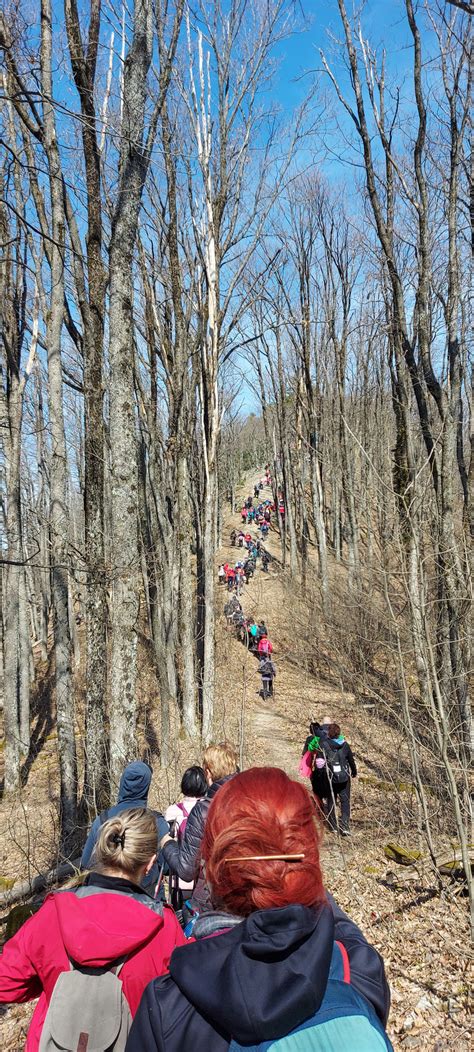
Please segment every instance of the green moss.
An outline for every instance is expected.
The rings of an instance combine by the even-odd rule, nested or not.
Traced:
[[[379,871],[378,867],[368,865],[364,867],[363,868],[363,872],[368,875],[378,875]]]
[[[15,878],[7,878],[0,875],[0,891],[6,891],[11,889],[15,883]]]
[[[408,850],[400,845],[389,843],[384,846],[384,853],[385,857],[402,865],[408,866],[415,865],[423,856],[421,852]]]
[[[12,908],[12,909],[8,915],[6,925],[6,939],[12,938],[29,918],[36,912],[39,907],[39,904],[33,906],[30,904],[21,904]]]

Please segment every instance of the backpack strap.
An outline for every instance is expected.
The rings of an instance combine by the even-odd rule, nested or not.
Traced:
[[[340,971],[342,964],[342,975],[338,975],[337,978],[341,978],[343,982],[350,984],[351,980],[350,966],[349,957],[346,948],[341,941],[335,940],[334,946],[339,950],[340,958],[336,967]]]

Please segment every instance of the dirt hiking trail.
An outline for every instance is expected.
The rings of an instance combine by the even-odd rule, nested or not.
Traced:
[[[392,991],[392,1006],[388,1031],[396,1051],[409,1048],[442,1052],[451,1049],[466,1052],[471,1048],[466,999],[466,981],[469,965],[467,912],[464,905],[431,896],[432,879],[413,870],[391,873],[395,865],[385,858],[383,849],[386,842],[395,841],[410,847],[420,847],[413,823],[414,793],[407,772],[403,735],[383,719],[383,715],[340,686],[337,675],[328,676],[325,660],[319,676],[295,644],[299,624],[307,624],[308,613],[304,601],[282,566],[279,535],[273,526],[264,545],[273,557],[268,573],[263,573],[259,559],[256,572],[240,597],[245,616],[265,621],[274,649],[272,656],[277,671],[274,697],[263,702],[256,660],[228,626],[222,610],[229,595],[224,585],[216,588],[217,684],[222,721],[217,730],[239,743],[244,765],[274,765],[283,768],[290,777],[298,778],[297,767],[310,720],[329,716],[338,722],[354,753],[359,774],[352,784],[350,839],[326,832],[323,840],[322,857],[325,885],[383,955]],[[248,475],[239,491],[238,511],[225,519],[216,566],[227,561],[233,566],[245,553],[230,544],[230,532],[241,528],[240,508],[260,476],[255,472]],[[261,536],[253,523],[248,530],[254,538]],[[270,488],[264,487],[262,499],[272,498]]]

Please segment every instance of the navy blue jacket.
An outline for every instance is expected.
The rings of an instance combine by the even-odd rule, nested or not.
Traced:
[[[217,935],[210,939],[209,915],[198,921],[194,931],[197,942],[173,951],[169,975],[154,980],[145,990],[127,1042],[126,1052],[219,1052],[227,1052],[232,1038],[247,1045],[284,1036],[314,1014],[319,1008],[326,989],[334,938],[346,945],[351,967],[351,982],[355,989],[369,1000],[384,1022],[388,1014],[389,996],[382,959],[366,941],[357,927],[331,902],[312,909],[299,905],[256,912],[226,930],[229,920],[224,914],[217,918]]]
[[[152,770],[147,764],[141,761],[134,761],[125,768],[120,783],[117,804],[104,811],[94,820],[85,843],[81,859],[81,869],[89,868],[94,849],[100,829],[104,822],[125,810],[136,808],[148,808],[148,796],[152,775]],[[160,853],[157,861],[141,885],[151,894],[157,882],[160,869],[165,860]],[[163,836],[169,833],[169,826],[162,815],[158,812],[154,812],[156,817],[158,840],[158,845]]]

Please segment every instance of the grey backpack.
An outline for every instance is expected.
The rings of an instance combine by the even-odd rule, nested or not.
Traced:
[[[80,968],[71,961],[71,969],[61,973],[56,981],[42,1031],[38,1052],[124,1052],[132,1021],[129,1007],[123,993],[122,983],[119,976],[124,960],[105,968]]]

